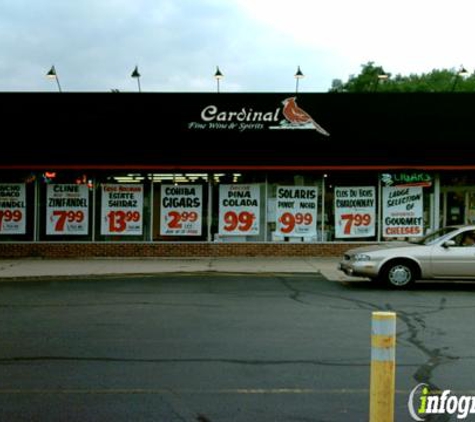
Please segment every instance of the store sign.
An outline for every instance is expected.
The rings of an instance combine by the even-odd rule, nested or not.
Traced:
[[[290,187],[278,186],[276,196],[276,231],[279,235],[284,236],[311,237],[316,235],[318,189],[315,187],[293,186]]]
[[[173,185],[161,185],[160,235],[175,236],[200,236],[202,233],[202,185],[180,185],[177,186]]]
[[[399,187],[408,186],[406,187],[415,186],[430,187],[432,184],[432,177],[430,174],[423,172],[399,172],[397,173],[385,173],[381,174],[381,180],[384,186],[395,186]]]
[[[206,106],[201,110],[199,121],[188,122],[188,128],[194,130],[229,130],[242,132],[248,130],[292,130],[297,129],[302,130],[314,130],[322,135],[327,136],[331,135],[324,128],[315,121],[313,117],[297,104],[297,97],[289,97],[282,100],[281,104],[272,109],[255,109],[251,107],[242,107],[238,109],[220,108],[216,105],[212,104]]]
[[[383,216],[382,233],[383,237],[417,237],[423,235],[423,188],[420,186],[416,187],[408,187],[404,188],[396,187],[383,187]]]
[[[26,234],[26,191],[25,184],[0,184],[0,234]]]
[[[260,228],[259,224],[260,220],[260,184],[233,184],[231,185],[220,185],[219,190],[219,235],[231,235],[235,236],[258,235]]]
[[[335,238],[371,237],[375,235],[376,197],[376,191],[374,187],[366,186],[364,187],[335,187],[334,193],[335,213]]]
[[[46,187],[46,235],[88,235],[88,215],[89,193],[87,185],[81,184],[48,184]]]
[[[101,186],[102,194],[101,224],[101,235],[142,235],[143,231],[143,206],[144,188],[142,184],[104,184]]]

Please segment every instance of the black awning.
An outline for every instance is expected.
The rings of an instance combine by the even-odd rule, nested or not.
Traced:
[[[259,167],[406,166],[475,166],[475,94],[298,94],[298,104],[329,136],[316,130],[269,130],[269,126],[279,129],[286,121],[282,112],[284,100],[293,96],[287,93],[227,94],[138,93],[1,93],[0,98],[0,114],[3,136],[0,163],[1,167],[30,166],[82,166],[104,168],[117,166],[144,167],[162,166],[231,167]]]

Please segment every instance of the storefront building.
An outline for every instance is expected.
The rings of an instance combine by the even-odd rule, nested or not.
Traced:
[[[234,94],[0,94],[0,105],[4,139],[0,163],[0,257],[192,256],[336,256],[356,245],[418,237],[445,225],[475,223],[475,96],[470,94]]]

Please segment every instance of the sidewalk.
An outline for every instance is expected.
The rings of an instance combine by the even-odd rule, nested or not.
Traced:
[[[167,273],[222,272],[233,273],[299,273],[320,274],[331,280],[343,280],[348,279],[343,273],[337,270],[338,258],[265,258],[244,257],[240,258],[147,258],[143,259],[129,258],[102,258],[80,259],[0,259],[0,281],[65,277],[67,278],[89,276],[138,275],[149,275]]]

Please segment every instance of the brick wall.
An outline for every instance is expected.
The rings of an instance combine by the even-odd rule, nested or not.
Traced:
[[[272,257],[281,256],[338,257],[351,248],[364,245],[353,243],[318,243],[312,244],[302,243],[187,243],[76,243],[40,242],[42,243],[0,243],[0,258],[14,258],[33,257],[56,258],[115,257],[219,257],[268,256]]]

